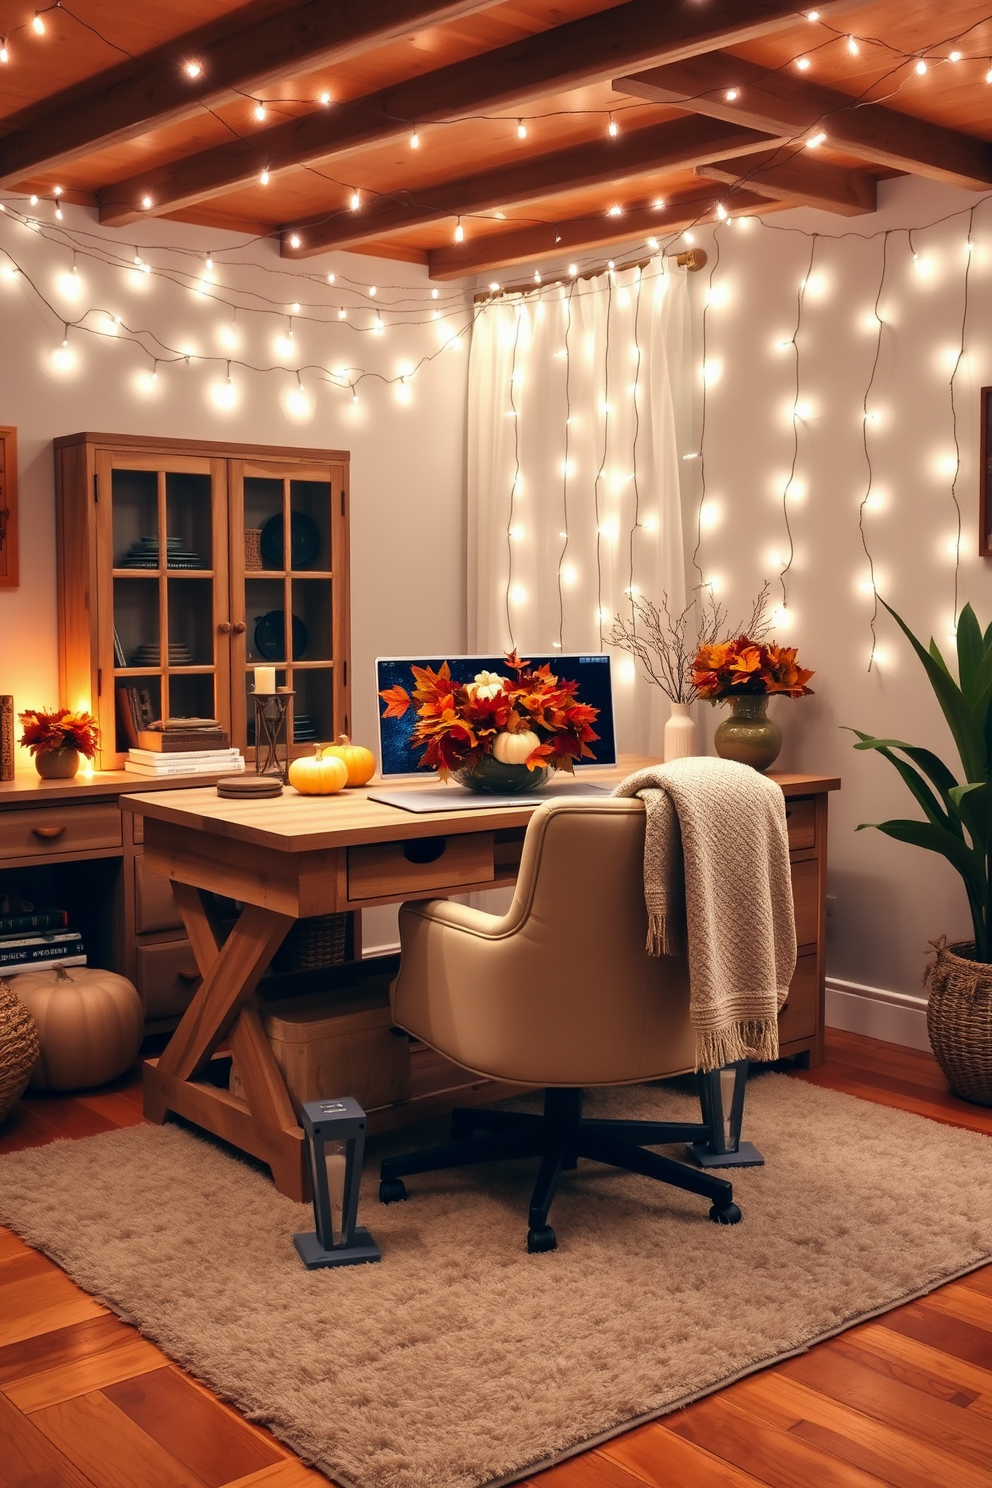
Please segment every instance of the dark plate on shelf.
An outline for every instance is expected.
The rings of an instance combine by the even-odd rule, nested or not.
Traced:
[[[285,615],[284,610],[275,610],[261,616],[256,620],[254,630],[254,641],[256,649],[263,658],[270,661],[285,661],[284,625]],[[292,618],[292,652],[294,660],[302,659],[308,643],[308,633],[302,620],[294,614]]]
[[[312,519],[303,512],[292,511],[290,521],[290,567],[294,570],[305,568],[318,554],[320,547],[320,532]],[[282,514],[276,514],[267,521],[262,529],[260,541],[261,552],[264,560],[275,569],[284,569],[284,523]]]

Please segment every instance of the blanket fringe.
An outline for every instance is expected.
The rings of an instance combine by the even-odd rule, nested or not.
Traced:
[[[720,1029],[696,1030],[696,1066],[698,1071],[709,1071],[745,1059],[755,1062],[771,1062],[779,1057],[778,1019],[736,1021]]]
[[[652,912],[649,916],[646,949],[651,957],[668,956],[681,956],[686,954],[685,940],[677,919],[671,915],[663,912]]]

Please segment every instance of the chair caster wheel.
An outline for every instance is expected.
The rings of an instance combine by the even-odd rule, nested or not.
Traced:
[[[405,1185],[401,1179],[381,1180],[379,1187],[379,1199],[381,1203],[386,1204],[406,1200],[407,1192]]]
[[[554,1251],[557,1247],[555,1232],[549,1225],[541,1227],[529,1229],[527,1237],[527,1249],[530,1254]]]
[[[743,1216],[741,1210],[735,1203],[732,1202],[721,1208],[714,1204],[709,1211],[709,1219],[715,1223],[725,1225],[735,1225],[741,1222]]]

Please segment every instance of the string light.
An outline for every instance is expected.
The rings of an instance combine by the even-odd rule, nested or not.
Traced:
[[[725,96],[727,102],[735,102],[739,97],[739,89],[735,88],[731,88],[726,91]]]
[[[46,31],[46,27],[45,22],[42,16],[39,12],[35,12],[32,22],[32,28],[37,35],[43,35]]]
[[[608,210],[607,215],[612,218],[617,218],[623,215],[623,207],[618,204],[613,204]]]
[[[322,106],[326,107],[330,105],[332,100],[330,92],[325,90],[319,96],[319,101]]]
[[[821,130],[806,139],[805,144],[806,148],[813,149],[817,148],[825,142],[827,137],[825,132]]]
[[[522,140],[526,138],[528,133],[526,125],[522,119],[518,119],[517,124],[517,130],[516,130],[518,139]]]
[[[418,150],[420,146],[420,135],[415,127],[409,139],[410,148],[414,150]]]
[[[0,64],[8,64],[10,60],[10,56],[8,44],[6,36],[0,36]]]
[[[460,216],[458,218],[454,230],[453,238],[455,243],[462,243],[464,240],[464,230]]]
[[[190,58],[184,65],[184,70],[190,79],[195,79],[201,75],[202,69],[201,62]]]
[[[860,47],[856,39],[852,36],[847,36],[847,48],[850,54],[854,56],[860,56]]]
[[[802,56],[796,59],[795,64],[796,68],[800,71],[808,71],[811,65],[810,60],[807,56]]]
[[[299,249],[301,245],[301,240],[299,235],[295,232],[290,235],[288,240],[290,248],[295,250]]]
[[[370,285],[368,291],[369,296],[374,298],[377,294],[377,285]]]
[[[356,213],[359,209],[361,204],[361,199],[359,191],[357,189],[353,189],[349,201],[350,210]]]
[[[928,66],[925,60],[921,58],[917,61],[915,70],[918,75],[925,75],[928,71]]]
[[[609,115],[608,132],[609,137],[616,138],[619,134],[619,126],[612,113]]]
[[[270,180],[270,174],[268,166],[261,171],[259,179],[260,185],[264,187],[268,185]]]

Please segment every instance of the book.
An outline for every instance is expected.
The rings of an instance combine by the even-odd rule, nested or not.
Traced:
[[[198,729],[141,730],[138,735],[137,746],[141,751],[148,753],[182,754],[187,752],[209,750],[224,750],[230,747],[230,739],[226,730],[218,727]]]
[[[198,762],[187,761],[176,763],[170,762],[161,767],[152,766],[142,762],[133,762],[128,758],[124,763],[124,771],[150,778],[162,778],[170,776],[204,774],[230,774],[243,773],[245,766],[244,759],[240,757],[236,761],[225,758],[219,761],[207,762]]]
[[[48,967],[83,966],[87,965],[87,958],[85,954],[81,954],[62,957],[51,957],[47,960],[27,961],[3,965],[3,976],[11,976],[25,972],[42,970]]]
[[[183,751],[169,751],[164,753],[133,746],[129,751],[128,758],[136,763],[143,763],[163,768],[172,763],[193,762],[207,760],[226,760],[236,761],[242,757],[238,748],[194,749]]]
[[[52,932],[31,934],[27,935],[14,935],[0,936],[0,952],[19,947],[29,947],[61,944],[82,941],[82,934],[78,931],[63,930]]]
[[[68,944],[36,947],[23,947],[9,951],[0,951],[0,975],[4,975],[15,966],[42,964],[53,964],[84,955],[84,948],[81,939]]]
[[[33,912],[0,914],[0,937],[16,933],[36,930],[40,931],[58,929],[68,925],[68,916],[65,910],[50,908]]]
[[[0,781],[12,781],[15,776],[15,746],[14,699],[12,695],[0,695]]]

